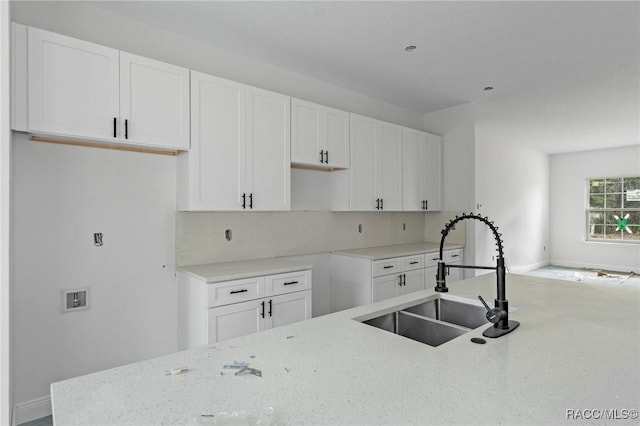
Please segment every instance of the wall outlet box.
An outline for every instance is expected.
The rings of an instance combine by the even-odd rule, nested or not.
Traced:
[[[76,289],[68,289],[63,291],[63,311],[68,312],[81,310],[88,309],[89,305],[89,288],[78,288]]]

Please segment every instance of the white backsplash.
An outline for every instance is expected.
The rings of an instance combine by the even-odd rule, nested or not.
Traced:
[[[397,213],[375,212],[368,213],[316,211],[293,211],[289,212],[208,212],[204,213],[178,212],[176,227],[176,265],[186,265],[241,260],[246,259],[321,253],[333,250],[418,242],[425,241],[425,219],[430,213],[417,212]],[[225,232],[228,228],[232,231],[232,241],[225,240]],[[358,233],[358,225],[362,225],[362,233]]]

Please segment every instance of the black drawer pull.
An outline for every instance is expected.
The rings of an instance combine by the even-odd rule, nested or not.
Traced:
[[[417,264],[421,262],[418,261],[413,261],[409,263],[412,265]]]
[[[246,193],[243,193],[242,196],[242,208],[245,209],[246,209]]]
[[[240,289],[242,290],[238,290],[230,291],[230,294],[235,294],[247,292],[249,291],[246,289]]]
[[[269,312],[268,312],[270,317],[274,316],[273,315],[272,312],[273,304],[272,300],[269,300]]]
[[[249,195],[249,209],[253,209],[253,195],[251,192]]]
[[[298,281],[293,281],[289,282],[286,282],[282,284],[286,286],[287,285],[299,284],[298,283]]]
[[[115,116],[113,119],[113,137],[116,138],[117,136],[117,119]]]
[[[128,121],[129,120],[125,119],[125,139],[128,139]]]
[[[461,255],[457,254],[452,254],[451,257],[458,257]]]
[[[328,150],[326,151],[325,152],[325,164],[328,164],[328,158],[329,158],[328,154]]]
[[[265,318],[265,301],[262,301],[261,303],[262,311],[261,309],[261,314],[260,314],[262,318]]]
[[[387,266],[382,267],[385,269],[393,268],[395,266],[391,265],[387,265]]]
[[[440,260],[438,259],[440,258],[436,257],[431,259],[434,261]]]
[[[321,150],[320,153],[320,162],[323,163],[324,161],[324,150]]]

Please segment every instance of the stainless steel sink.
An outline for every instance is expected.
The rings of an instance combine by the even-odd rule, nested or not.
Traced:
[[[435,319],[468,328],[473,329],[488,323],[486,316],[486,309],[482,306],[449,299],[437,298],[403,310],[404,311]]]
[[[482,306],[442,297],[440,296],[422,303],[362,321],[364,323],[395,334],[436,347],[450,340],[460,336],[477,327],[488,324],[485,315],[486,310]]]

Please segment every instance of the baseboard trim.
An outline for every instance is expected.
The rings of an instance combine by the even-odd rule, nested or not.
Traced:
[[[52,415],[51,399],[49,395],[16,404],[15,404],[13,409],[12,426],[17,426],[24,423],[44,417]]]
[[[522,265],[515,267],[514,266],[510,272],[518,274],[521,274],[545,267],[550,265],[549,260],[544,260],[546,261],[542,261],[527,265]]]

